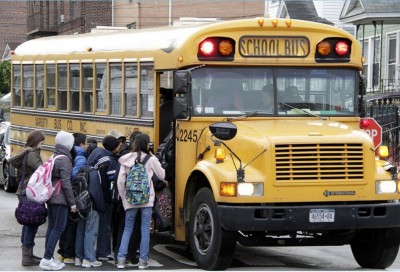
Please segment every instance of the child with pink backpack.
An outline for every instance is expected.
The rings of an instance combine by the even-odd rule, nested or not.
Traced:
[[[72,162],[71,150],[74,143],[74,138],[72,134],[64,131],[57,132],[55,139],[55,146],[54,157],[60,155],[54,162],[54,164],[51,175],[53,188],[59,183],[60,190],[56,189],[53,193],[51,197],[47,202],[48,212],[48,228],[46,233],[45,250],[44,256],[39,265],[41,269],[51,271],[62,270],[66,265],[53,258],[55,248],[66,226],[69,211],[76,213],[76,208],[74,196],[71,185],[70,179],[73,167]]]

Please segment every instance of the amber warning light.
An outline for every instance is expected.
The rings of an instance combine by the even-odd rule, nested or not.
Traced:
[[[211,37],[213,38],[208,38],[200,42],[198,50],[198,59],[206,61],[231,61],[234,59],[235,43],[233,39],[224,37]]]

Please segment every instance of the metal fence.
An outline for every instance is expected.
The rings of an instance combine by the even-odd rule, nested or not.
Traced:
[[[389,160],[393,162],[397,165],[399,165],[399,134],[400,130],[399,123],[399,106],[392,104],[385,104],[383,105],[370,105],[366,106],[365,111],[366,117],[370,117],[375,119],[379,123],[382,128],[382,145],[388,146],[389,150]]]

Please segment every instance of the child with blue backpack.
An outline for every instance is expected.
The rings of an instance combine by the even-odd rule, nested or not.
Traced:
[[[119,158],[120,168],[117,185],[119,193],[126,213],[124,230],[117,256],[117,268],[121,269],[126,267],[125,261],[128,249],[130,238],[134,227],[136,214],[140,209],[141,215],[141,240],[140,244],[139,269],[144,269],[149,267],[149,254],[150,232],[150,225],[155,195],[154,188],[151,177],[154,175],[160,180],[164,180],[165,176],[165,171],[156,157],[150,154],[149,147],[150,139],[148,135],[144,134],[140,134],[135,137],[135,141],[133,145],[134,149],[129,153]],[[149,191],[148,193],[144,193],[146,200],[144,204],[132,204],[134,196],[128,193],[130,188],[126,186],[127,177],[129,181],[130,169],[139,162],[144,167],[147,179]]]

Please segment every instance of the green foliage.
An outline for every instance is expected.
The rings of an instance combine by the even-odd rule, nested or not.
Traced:
[[[10,92],[11,80],[11,65],[9,61],[2,61],[0,64],[0,93],[5,94],[9,93]]]

